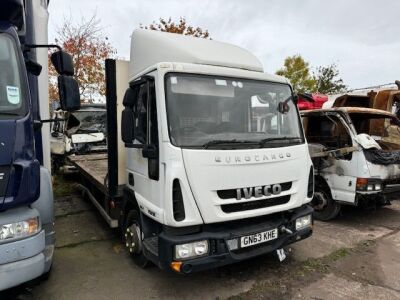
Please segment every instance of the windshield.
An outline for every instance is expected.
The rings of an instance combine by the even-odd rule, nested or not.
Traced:
[[[400,120],[395,117],[386,116],[373,114],[359,113],[351,113],[350,117],[358,135],[364,133],[369,135],[384,149],[400,149]]]
[[[278,147],[302,143],[303,139],[297,109],[291,98],[292,93],[289,85],[253,80],[222,77],[171,73],[166,76],[166,96],[170,137],[172,144],[181,147],[207,147],[211,145],[215,147],[227,146],[236,147],[238,143],[246,147]]]
[[[364,133],[373,136],[377,138],[384,137],[388,135],[388,128],[393,127],[397,133],[400,128],[400,122],[397,118],[381,115],[362,113],[349,113],[350,117],[355,128],[358,135],[359,134]]]
[[[25,111],[25,107],[22,95],[23,90],[21,86],[21,82],[20,69],[16,53],[15,46],[11,38],[4,34],[0,34],[0,106],[0,119],[7,118],[17,115],[24,115]]]
[[[68,123],[68,129],[72,128],[76,128],[76,132],[101,132],[106,133],[106,110],[105,110],[79,111],[73,112],[69,118]]]

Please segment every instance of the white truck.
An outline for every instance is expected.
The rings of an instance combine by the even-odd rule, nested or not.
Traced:
[[[135,30],[132,35],[131,62],[106,60],[108,154],[75,155],[68,157],[83,176],[83,188],[111,227],[120,227],[126,246],[136,263],[143,267],[150,261],[161,268],[185,274],[232,263],[274,251],[282,254],[282,247],[308,237],[312,234],[312,209],[309,204],[313,196],[313,168],[291,86],[285,78],[264,73],[262,65],[257,58],[242,48],[215,41],[147,30]]]
[[[315,195],[312,202],[315,218],[322,220],[331,220],[339,214],[342,205],[346,205],[374,207],[384,205],[389,205],[391,200],[399,199],[400,192],[400,120],[393,114],[387,111],[361,107],[338,107],[306,111],[301,112],[305,132],[310,149],[311,156],[314,162],[315,176]]]

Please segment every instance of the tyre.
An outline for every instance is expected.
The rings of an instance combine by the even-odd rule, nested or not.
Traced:
[[[143,240],[142,227],[139,214],[137,210],[130,210],[127,215],[124,228],[124,238],[126,247],[130,254],[130,255],[135,263],[142,268],[146,268],[150,263],[148,259],[145,256],[143,252]]]
[[[324,184],[316,183],[314,197],[312,201],[312,205],[314,209],[314,218],[318,220],[324,221],[328,221],[336,218],[340,211],[341,205],[334,200],[330,192],[329,187],[326,187]]]

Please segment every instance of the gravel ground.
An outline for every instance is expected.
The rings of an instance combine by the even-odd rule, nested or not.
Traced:
[[[57,242],[53,269],[49,279],[31,282],[0,294],[0,299],[175,299],[271,299],[400,299],[400,203],[395,201],[392,205],[375,210],[365,210],[347,207],[336,220],[328,223],[316,222],[312,237],[288,248],[289,254],[288,259],[281,264],[274,255],[268,255],[229,266],[187,276],[181,276],[164,272],[155,267],[140,269],[132,262],[119,239],[118,232],[110,229],[91,204],[83,200],[79,194],[60,196],[56,199],[56,220]]]

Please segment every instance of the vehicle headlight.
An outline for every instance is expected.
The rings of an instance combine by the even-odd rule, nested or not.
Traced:
[[[296,230],[300,230],[311,226],[312,224],[312,219],[311,215],[307,215],[296,219]]]
[[[208,240],[201,240],[203,241],[199,241],[185,244],[177,245],[175,247],[175,259],[187,259],[195,257],[203,256],[208,254],[209,245],[208,244]]]
[[[35,218],[31,218],[26,220],[13,223],[6,224],[0,225],[0,241],[3,241],[7,239],[21,238],[29,236],[34,234],[38,232],[39,230],[39,220],[36,216]]]
[[[358,178],[357,177],[356,187],[358,191],[369,191],[367,192],[376,191],[381,191],[382,189],[382,182],[378,179],[377,179]]]

